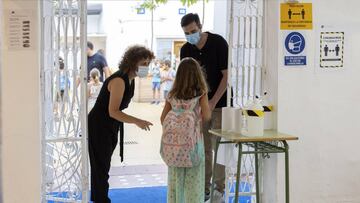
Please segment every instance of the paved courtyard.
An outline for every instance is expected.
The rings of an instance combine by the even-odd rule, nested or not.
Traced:
[[[154,124],[148,132],[140,129],[136,126],[131,124],[125,124],[124,151],[124,162],[120,163],[119,150],[119,146],[116,148],[112,158],[112,167],[110,173],[110,188],[117,188],[141,187],[152,186],[159,186],[166,185],[167,177],[167,168],[161,158],[159,153],[162,128],[160,122],[160,116],[163,108],[163,104],[156,105],[147,103],[138,103],[132,102],[129,107],[125,112],[129,114],[151,122]]]

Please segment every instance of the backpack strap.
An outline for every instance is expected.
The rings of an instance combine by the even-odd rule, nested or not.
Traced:
[[[174,112],[182,113],[186,111],[193,111],[199,102],[200,98],[205,95],[203,94],[199,96],[197,96],[191,99],[191,104],[190,108],[186,110],[182,109],[178,109],[174,107],[177,105],[178,100],[174,99],[168,99],[166,100],[170,103],[172,110],[176,111]]]
[[[191,100],[195,101],[193,102],[191,107],[190,108],[191,111],[194,110],[194,109],[199,102],[200,98],[206,94],[202,94],[202,95],[195,97]]]

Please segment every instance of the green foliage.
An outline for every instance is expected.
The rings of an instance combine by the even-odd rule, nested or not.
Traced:
[[[165,4],[169,1],[167,0],[145,0],[143,4],[142,3],[141,7],[146,9],[153,10],[161,4]],[[184,6],[187,5],[185,6],[190,6],[198,2],[200,0],[179,0]]]

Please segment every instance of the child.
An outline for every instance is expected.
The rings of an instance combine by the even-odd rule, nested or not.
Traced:
[[[69,94],[68,93],[70,89],[70,82],[69,78],[66,74],[64,60],[61,56],[58,59],[59,70],[56,74],[56,76],[55,80],[59,80],[55,82],[56,86],[55,85],[56,91],[56,100],[54,104],[54,109],[55,119],[58,121],[60,118],[60,114],[66,112],[66,101],[65,94]]]
[[[203,137],[201,130],[201,122],[211,118],[211,112],[208,105],[207,86],[200,65],[192,58],[184,58],[179,65],[174,83],[166,101],[161,117],[161,122],[163,126],[163,133],[161,145],[161,154],[168,167],[168,190],[167,203],[199,203],[204,202],[205,162],[204,146]],[[178,122],[176,119],[184,113],[188,114],[184,117],[186,127],[180,127],[184,122]],[[192,133],[187,133],[189,128],[193,128]],[[172,159],[173,153],[177,153],[176,157]],[[189,140],[196,142],[184,143]],[[193,123],[186,123],[192,119]],[[176,134],[186,138],[177,137]],[[181,163],[177,161],[181,158]],[[186,154],[190,150],[191,152]]]
[[[157,106],[160,102],[160,90],[161,78],[160,63],[157,61],[155,61],[154,65],[151,69],[150,72],[151,73],[147,76],[152,77],[152,85],[153,97],[153,101],[150,103],[153,104],[157,104]]]
[[[94,68],[90,71],[90,81],[88,84],[88,114],[94,106],[100,91],[103,83],[101,82],[100,81],[100,73],[98,69]]]
[[[176,73],[171,67],[170,61],[168,60],[167,59],[164,63],[164,69],[162,73],[162,77],[161,78],[164,86],[163,87],[164,98],[166,99],[170,90],[171,90],[175,77]]]

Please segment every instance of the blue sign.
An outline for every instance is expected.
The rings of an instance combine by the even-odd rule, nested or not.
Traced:
[[[285,47],[288,52],[295,55],[298,54],[299,54],[304,50],[305,46],[305,39],[302,34],[301,34],[298,32],[292,32],[286,37],[285,42]]]
[[[305,39],[301,33],[297,32],[290,32],[285,39],[285,41],[284,45],[288,53],[284,58],[284,62],[285,66],[303,66],[307,64],[306,60],[306,56],[302,55],[305,48]]]
[[[137,8],[137,14],[141,14],[139,15],[145,14],[145,8]]]
[[[179,8],[178,10],[178,14],[181,15],[185,15],[186,13],[186,8]]]
[[[293,66],[306,65],[306,56],[285,56],[285,62],[284,62],[286,66]]]

